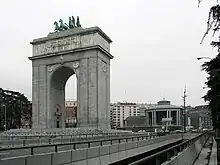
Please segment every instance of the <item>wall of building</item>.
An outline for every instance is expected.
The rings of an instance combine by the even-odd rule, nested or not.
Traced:
[[[65,121],[65,125],[67,128],[72,127],[76,127],[77,125],[77,101],[73,100],[69,100],[65,101],[65,108],[64,115]]]
[[[202,106],[197,106],[188,111],[188,114],[190,118],[190,126],[193,126],[195,130],[196,129],[212,129],[212,122],[211,118],[209,114],[209,110],[207,106],[205,105],[200,105]]]
[[[119,103],[115,103],[111,104],[111,114],[110,112],[111,116],[110,115],[111,123],[111,128],[124,127],[125,123],[125,119],[130,116],[140,116],[139,105],[135,103],[125,103],[117,102]]]

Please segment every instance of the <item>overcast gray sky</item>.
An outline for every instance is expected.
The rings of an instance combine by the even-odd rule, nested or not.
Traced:
[[[32,91],[31,82],[31,62],[27,58],[32,55],[32,48],[29,42],[36,38],[46,36],[49,32],[53,31],[53,22],[62,18],[67,20],[69,16],[74,15],[75,16],[79,15],[83,27],[99,26],[113,41],[111,48],[111,54],[115,57],[112,61],[111,66],[111,101],[156,102],[164,97],[172,101],[172,104],[181,105],[184,86],[186,83],[188,92],[187,104],[196,105],[205,103],[200,97],[207,92],[202,88],[206,79],[206,74],[200,71],[200,65],[204,62],[195,60],[200,56],[205,56],[214,57],[215,52],[209,45],[212,38],[208,37],[201,46],[199,43],[206,29],[206,25],[209,8],[217,0],[204,0],[199,9],[197,0],[8,0],[1,2],[0,9],[0,57],[1,61],[0,70],[0,87],[18,91],[24,93],[30,100]],[[73,86],[74,78],[71,77],[67,84],[67,98],[71,99],[76,97]]]

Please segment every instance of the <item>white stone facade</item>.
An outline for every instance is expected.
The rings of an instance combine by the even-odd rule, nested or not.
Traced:
[[[63,113],[65,106],[65,85],[68,79],[71,75],[76,74],[77,80],[77,103],[78,111],[77,113],[78,127],[93,127],[105,129],[110,128],[110,121],[109,117],[110,107],[110,61],[113,57],[110,53],[110,45],[111,41],[109,37],[97,27],[85,29],[74,29],[61,32],[51,33],[47,37],[34,40],[31,44],[33,45],[33,56],[29,58],[32,62],[32,84],[33,128],[65,128],[65,122]]]

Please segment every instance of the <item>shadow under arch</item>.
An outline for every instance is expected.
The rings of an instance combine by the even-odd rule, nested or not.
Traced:
[[[73,74],[75,74],[74,70],[67,66],[63,65],[61,66],[56,68],[51,75],[50,80],[50,99],[49,97],[51,110],[52,115],[48,115],[52,118],[48,120],[51,122],[47,123],[50,125],[50,128],[64,128],[65,126],[64,110],[65,108],[65,87],[68,80]],[[57,113],[57,106],[58,108],[59,109]]]
[[[65,88],[66,83],[69,78],[70,77],[74,74],[75,74],[74,70],[71,68],[67,66],[63,65],[61,66],[56,68],[53,72],[51,76],[50,81],[52,86],[58,88],[63,88],[61,89]]]

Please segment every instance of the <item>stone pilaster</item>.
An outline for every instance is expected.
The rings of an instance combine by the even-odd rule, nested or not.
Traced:
[[[106,117],[107,127],[110,129],[111,128],[110,123],[110,64],[106,64],[106,91],[107,89],[106,96]]]
[[[98,59],[98,118],[99,127],[105,129],[107,129],[108,122],[107,116],[109,113],[107,111],[107,103],[108,105],[107,96],[107,64],[103,61],[100,59]]]
[[[88,113],[89,107],[88,100],[88,90],[89,92],[88,83],[89,85],[88,78],[88,58],[84,59],[82,59],[80,60],[79,73],[80,77],[79,78],[79,106],[77,114],[78,122],[78,126],[80,127],[84,127],[88,126],[89,118]]]
[[[33,66],[32,69],[32,128],[38,128],[39,122],[39,82],[38,84],[39,78],[39,67],[37,66]]]
[[[47,103],[47,84],[46,79],[47,81],[46,76],[47,72],[46,67],[45,65],[40,65],[39,68],[39,83],[38,81],[39,85],[39,103],[40,101],[39,107],[40,111],[39,116],[39,122],[40,128],[47,128],[47,109],[46,111]]]
[[[98,87],[98,75],[97,68],[98,58],[96,57],[91,57],[93,58],[89,58],[88,65],[88,99],[88,117],[89,121],[88,122],[91,128],[92,127],[96,127],[98,124],[98,99],[97,95]]]

